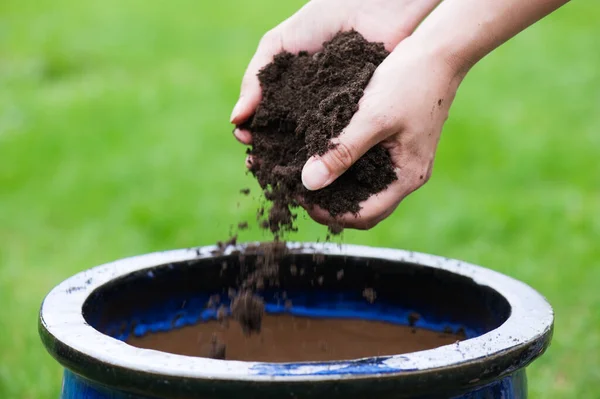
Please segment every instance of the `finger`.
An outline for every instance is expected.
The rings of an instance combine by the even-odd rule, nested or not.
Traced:
[[[307,211],[310,217],[319,223],[327,225],[334,223],[338,223],[345,228],[350,228],[363,230],[367,230],[372,228],[392,214],[403,199],[427,182],[431,173],[432,163],[427,164],[411,159],[410,155],[404,155],[409,159],[400,161],[402,166],[396,169],[397,180],[381,192],[372,196],[365,201],[359,204],[361,208],[358,214],[353,214],[349,213],[335,217],[331,216],[329,212],[321,208],[315,206],[306,208],[305,204],[301,204]]]
[[[361,210],[358,215],[350,214],[345,214],[340,216],[336,219],[339,223],[347,228],[362,230],[368,230],[374,227],[393,213],[403,199],[407,195],[399,185],[388,189],[381,193],[374,195],[361,204]]]
[[[238,128],[234,129],[233,133],[237,140],[243,144],[248,145],[252,144],[252,137],[249,131],[242,129]]]
[[[251,155],[248,155],[245,160],[245,164],[247,168],[248,169],[252,171],[253,170],[254,170],[260,166],[260,163],[258,159]]]
[[[384,119],[374,117],[371,113],[359,110],[352,118],[350,123],[340,136],[332,140],[332,148],[324,155],[311,157],[306,163],[302,172],[302,182],[307,189],[312,191],[324,188],[330,184],[348,169],[363,155],[371,148],[386,137],[386,124]]]
[[[261,40],[255,54],[249,64],[243,78],[241,88],[240,96],[231,114],[230,122],[237,125],[248,119],[254,112],[260,102],[262,97],[260,83],[258,79],[258,74],[261,69],[272,61],[274,55],[282,51],[281,41],[277,33],[270,30]]]
[[[349,213],[334,217],[327,211],[319,207],[312,207],[306,208],[307,212],[312,219],[319,223],[327,225],[334,223],[338,223],[345,228],[367,230],[373,227],[390,215],[397,207],[404,197],[408,194],[406,189],[402,183],[397,181],[380,193],[372,196],[368,199],[360,204],[361,209],[357,215]]]
[[[330,213],[324,209],[318,206],[307,206],[302,203],[300,203],[302,207],[304,207],[309,216],[315,221],[320,224],[327,225],[336,221],[337,219],[330,215]]]

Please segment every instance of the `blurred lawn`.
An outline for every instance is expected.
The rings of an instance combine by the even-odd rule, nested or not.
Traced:
[[[243,172],[244,150],[232,138],[228,117],[237,95],[240,77],[262,33],[300,7],[302,1],[144,1],[4,0],[0,2],[0,304],[0,398],[56,398],[60,387],[60,367],[45,353],[36,334],[37,312],[44,295],[57,283],[80,270],[121,257],[157,250],[210,244],[227,236],[230,225],[244,218],[252,221],[257,201],[240,197],[238,189],[249,186],[258,198],[255,182]],[[600,2],[581,1],[572,3],[495,52],[474,69],[461,88],[442,138],[433,180],[409,198],[389,220],[370,232],[346,232],[346,242],[413,249],[457,258],[485,265],[527,282],[547,296],[557,312],[555,339],[550,351],[529,369],[532,398],[600,398],[600,139]],[[305,219],[295,240],[314,240],[325,235],[324,229]],[[242,235],[242,240],[266,239],[256,228]]]

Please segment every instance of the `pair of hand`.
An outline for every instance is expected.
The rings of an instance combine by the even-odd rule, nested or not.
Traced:
[[[398,179],[383,192],[373,196],[361,205],[362,209],[358,215],[343,215],[336,220],[348,228],[369,229],[391,214],[406,196],[423,185],[431,175],[437,144],[451,104],[465,71],[465,64],[409,37],[417,26],[438,4],[437,0],[312,0],[293,16],[263,36],[243,79],[240,98],[233,111],[231,120],[236,126],[251,116],[261,100],[261,90],[257,75],[260,69],[272,61],[274,55],[284,50],[294,53],[304,50],[314,53],[322,48],[322,44],[340,31],[357,30],[369,41],[382,42],[391,54],[376,70],[359,104],[359,108],[349,124],[335,141],[338,145],[322,156],[316,156],[308,160],[302,172],[303,185],[310,190],[317,190],[329,185],[374,145],[381,143],[389,150]],[[314,220],[325,224],[332,221],[329,213],[321,209],[306,209]],[[251,132],[236,129],[234,134],[241,143],[251,144]]]

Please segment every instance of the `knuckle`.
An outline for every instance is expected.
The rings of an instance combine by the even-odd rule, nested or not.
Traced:
[[[429,169],[425,172],[423,180],[423,184],[427,183],[430,180],[432,173],[431,169]]]
[[[376,132],[382,132],[387,131],[390,127],[392,123],[392,118],[388,114],[377,111],[373,112],[369,112],[368,121],[369,126]]]
[[[365,93],[359,102],[359,111],[364,119],[364,123],[371,129],[376,132],[381,132],[389,130],[397,123],[400,114],[396,108],[392,105],[387,103],[377,91],[373,92]]]
[[[430,179],[432,175],[433,167],[433,159],[432,159],[427,162],[427,164],[422,168],[423,174],[422,173],[423,179],[423,184],[427,183]]]
[[[325,159],[329,160],[329,164],[330,168],[337,171],[342,170],[346,170],[351,167],[354,162],[354,155],[356,152],[354,148],[350,145],[341,141],[340,141],[331,148],[329,152],[330,156]],[[326,160],[325,163],[328,163]]]
[[[254,85],[257,78],[256,75],[247,71],[244,75],[242,79],[242,83],[241,84],[242,90],[244,90],[248,89]]]
[[[260,40],[259,44],[259,48],[268,48],[272,47],[279,41],[279,37],[278,33],[276,29],[271,29],[264,34]]]
[[[418,189],[427,183],[430,179],[432,174],[432,170],[431,163],[428,164],[417,168],[416,167],[414,172],[410,174],[409,183],[409,193],[411,193]]]

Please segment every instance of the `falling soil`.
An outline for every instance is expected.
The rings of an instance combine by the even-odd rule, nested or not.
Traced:
[[[283,233],[296,230],[294,208],[298,208],[300,199],[305,207],[323,207],[333,218],[348,213],[357,214],[360,210],[360,203],[383,190],[397,178],[388,152],[381,144],[372,148],[329,187],[316,191],[306,191],[301,180],[301,171],[307,160],[314,155],[321,155],[336,148],[331,139],[339,136],[357,110],[359,101],[376,68],[389,54],[381,43],[368,43],[358,32],[352,31],[338,34],[316,54],[301,52],[297,55],[285,52],[276,55],[272,63],[261,70],[258,76],[263,92],[263,98],[256,111],[241,128],[251,131],[253,139],[252,148],[248,151],[253,160],[250,169],[262,188],[266,199],[272,203],[270,209],[260,208],[257,213],[258,225],[273,232],[274,242],[248,248],[240,257],[252,253],[258,255],[255,267],[249,270],[242,270],[236,292],[231,294],[231,316],[237,323],[227,323],[226,311],[222,311],[218,326],[235,326],[215,334],[211,323],[194,327],[202,330],[203,342],[201,346],[206,356],[218,358],[222,356],[227,345],[227,358],[243,356],[237,349],[242,342],[253,347],[252,357],[259,356],[255,351],[265,351],[264,356],[271,356],[283,342],[301,343],[325,334],[320,341],[329,345],[336,341],[327,339],[327,331],[343,328],[363,322],[335,321],[315,321],[311,325],[328,327],[313,329],[290,328],[301,322],[285,323],[285,318],[273,318],[265,314],[264,303],[259,292],[268,287],[279,287],[279,262],[288,249],[279,239]],[[219,243],[214,255],[220,255],[230,246],[235,246],[237,236],[228,241]],[[328,237],[342,233],[343,225],[336,221],[330,224]],[[371,302],[376,301],[376,293],[371,289],[365,289],[365,296]],[[307,360],[317,360],[312,357],[323,350],[306,351]],[[174,343],[187,342],[191,351],[193,340],[174,339]],[[239,222],[238,231],[248,228],[247,222]],[[321,264],[324,259],[323,255],[315,257],[315,264]],[[361,346],[349,339],[348,347]],[[313,335],[298,338],[299,331]],[[250,190],[246,188],[239,191],[244,195],[249,195]],[[334,346],[329,356],[339,356]],[[315,284],[323,284],[323,277],[315,279]],[[167,334],[183,334],[178,330]],[[404,340],[399,336],[395,339],[400,343]],[[253,344],[261,342],[262,348]],[[338,278],[343,278],[343,270]]]
[[[253,160],[250,170],[254,174],[272,205],[265,224],[273,232],[295,230],[293,209],[298,207],[300,198],[304,206],[317,206],[326,210],[334,217],[347,213],[357,214],[360,210],[360,204],[372,195],[380,192],[397,179],[389,153],[383,146],[377,145],[371,149],[330,186],[316,191],[309,191],[304,188],[301,179],[302,167],[312,155],[322,155],[335,148],[330,139],[339,136],[357,110],[359,101],[376,68],[389,54],[381,43],[369,43],[357,31],[338,33],[331,41],[324,43],[323,51],[313,54],[302,52],[296,55],[286,52],[276,55],[273,62],[262,69],[258,75],[264,95],[254,115],[240,127],[252,132],[253,142],[249,152]],[[331,230],[338,233],[342,230],[338,224]]]
[[[253,334],[260,334],[265,306],[263,300],[258,293],[266,288],[279,286],[279,262],[289,252],[285,242],[274,240],[276,241],[247,246],[242,254],[238,252],[240,263],[244,263],[244,258],[249,255],[256,255],[256,260],[253,268],[243,268],[238,279],[239,283],[237,289],[231,288],[229,294],[231,301],[230,309],[232,318],[238,323],[244,333],[249,336]],[[222,309],[223,305],[220,305],[219,295],[210,297],[206,307],[216,309],[218,305],[221,316],[217,316],[221,323],[226,324],[228,316],[226,309]],[[211,253],[215,256],[222,256],[228,248],[236,245],[238,237],[234,237],[225,242],[221,241],[217,243],[217,248]],[[228,267],[227,262],[223,262],[221,269],[223,273]]]
[[[348,360],[367,357],[402,354],[439,347],[464,339],[461,335],[450,333],[442,333],[383,322],[342,319],[319,319],[281,315],[264,315],[261,335],[248,336],[236,322],[227,327],[216,321],[206,322],[166,332],[152,333],[139,337],[132,336],[127,342],[133,346],[184,355],[243,361],[290,362]]]
[[[249,335],[253,333],[261,333],[263,315],[265,306],[263,300],[251,291],[244,291],[233,299],[231,306],[232,317],[238,322],[245,335]]]

